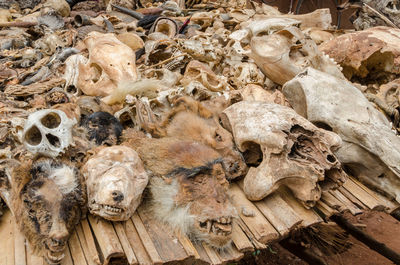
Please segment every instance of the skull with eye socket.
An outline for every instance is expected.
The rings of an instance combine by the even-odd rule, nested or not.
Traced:
[[[77,122],[75,118],[71,119],[67,117],[67,116],[63,111],[54,109],[43,109],[35,112],[29,115],[24,127],[24,130],[22,136],[23,142],[27,149],[29,151],[36,154],[40,154],[52,157],[56,157],[68,147],[73,142],[72,135],[72,128]]]

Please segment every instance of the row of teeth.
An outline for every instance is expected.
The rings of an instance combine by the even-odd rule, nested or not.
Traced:
[[[207,228],[208,233],[212,233],[211,232],[217,235],[223,235],[225,236],[231,234],[231,229],[228,231],[221,230],[219,227],[215,226],[219,224],[223,225],[230,226],[232,221],[231,217],[225,217],[227,218],[222,217],[216,220],[208,220],[205,222],[201,222],[201,226],[204,227],[206,226]]]
[[[53,262],[57,261],[61,261],[64,258],[65,254],[63,253],[62,252],[60,256],[55,256],[51,254],[51,252],[50,250],[47,254],[48,259]]]
[[[102,205],[102,206],[105,210],[113,212],[120,213],[122,212],[122,209],[120,208],[115,207],[108,205]]]

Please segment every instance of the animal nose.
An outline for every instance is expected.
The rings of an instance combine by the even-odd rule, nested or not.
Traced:
[[[121,202],[124,198],[124,196],[122,192],[120,191],[118,191],[116,190],[112,192],[112,196],[114,201],[119,202]]]

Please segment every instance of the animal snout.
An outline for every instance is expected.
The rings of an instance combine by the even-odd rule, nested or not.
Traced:
[[[115,202],[120,202],[124,199],[124,195],[123,194],[121,191],[116,190],[112,192],[112,197]]]

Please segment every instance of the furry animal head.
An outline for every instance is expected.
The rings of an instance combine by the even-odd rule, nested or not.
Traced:
[[[12,170],[11,176],[6,180],[10,196],[8,202],[8,206],[12,211],[19,226],[22,232],[28,240],[35,254],[43,256],[49,264],[58,264],[64,257],[63,253],[68,239],[72,230],[86,212],[86,199],[83,190],[83,184],[78,170],[72,166],[55,160],[54,159],[40,159],[32,164],[31,162],[21,164]]]
[[[137,150],[144,163],[146,168],[152,176],[150,182],[151,204],[156,217],[173,227],[179,229],[195,240],[204,241],[217,248],[228,247],[231,241],[232,223],[237,214],[227,195],[228,183],[222,164],[222,160],[217,152],[208,146],[196,142],[179,140],[175,138],[162,138],[160,139],[144,139]]]

